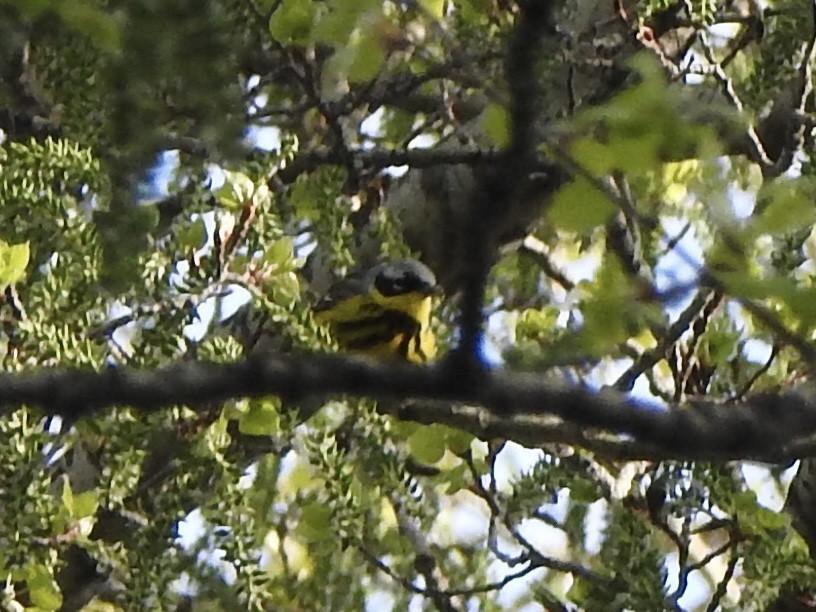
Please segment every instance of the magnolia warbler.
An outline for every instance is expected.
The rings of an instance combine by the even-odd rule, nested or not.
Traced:
[[[439,293],[433,271],[414,258],[381,263],[361,273],[349,275],[332,285],[325,296],[314,305],[315,318],[319,323],[327,325],[332,335],[342,349],[379,358],[400,358],[415,363],[422,363],[434,357],[436,352],[435,337],[430,327],[432,296]]]

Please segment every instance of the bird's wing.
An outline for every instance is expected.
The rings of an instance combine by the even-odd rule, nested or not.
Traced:
[[[340,304],[353,298],[366,295],[368,292],[367,282],[363,274],[354,273],[332,284],[326,294],[317,301],[313,308],[314,312],[318,313],[326,311],[336,307]]]

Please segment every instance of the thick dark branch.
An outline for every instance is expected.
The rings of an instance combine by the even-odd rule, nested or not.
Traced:
[[[468,380],[450,366],[426,367],[380,364],[329,353],[299,356],[258,355],[244,362],[225,364],[183,361],[159,370],[112,368],[99,372],[65,369],[48,369],[25,374],[0,374],[0,414],[22,405],[36,406],[48,413],[76,419],[113,406],[128,405],[150,413],[183,403],[200,410],[234,398],[278,395],[297,400],[306,395],[337,395],[368,396],[380,399],[434,399],[484,407],[465,419],[437,410],[437,422],[449,422],[485,437],[510,435],[527,444],[535,444],[536,427],[552,435],[553,416],[576,428],[631,436],[642,448],[642,456],[694,459],[751,459],[778,462],[789,460],[797,442],[816,433],[816,404],[800,392],[782,396],[758,395],[737,403],[695,402],[682,408],[664,409],[609,390],[598,392],[542,380],[541,375],[486,371],[478,380]],[[415,414],[401,415],[413,419]]]
[[[299,154],[285,167],[279,170],[276,176],[286,183],[291,183],[300,175],[314,170],[323,165],[341,165],[346,154],[350,156],[353,164],[361,168],[382,168],[405,165],[415,168],[426,168],[440,165],[475,164],[495,161],[500,153],[491,149],[464,147],[460,149],[393,149],[377,148],[373,149],[340,151],[328,148],[311,150]]]
[[[497,245],[497,232],[511,219],[515,217],[519,200],[535,162],[536,140],[534,130],[540,103],[540,94],[536,72],[541,40],[547,32],[554,30],[552,7],[549,3],[533,1],[519,3],[519,17],[509,42],[505,64],[507,82],[511,97],[509,108],[510,124],[510,141],[502,155],[477,183],[471,195],[471,208],[463,230],[464,239],[459,257],[468,265],[463,269],[459,356],[465,359],[473,359],[477,355],[482,330],[485,283]]]

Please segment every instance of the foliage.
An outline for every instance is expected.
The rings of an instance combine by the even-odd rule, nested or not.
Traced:
[[[126,365],[151,370],[195,359],[227,363],[267,349],[292,354],[334,349],[333,340],[313,320],[309,305],[336,277],[385,257],[422,256],[433,266],[448,296],[436,309],[434,327],[444,349],[455,345],[468,230],[480,227],[462,212],[480,196],[479,183],[519,138],[519,102],[507,58],[530,2],[484,0],[397,2],[376,0],[10,1],[0,7],[0,355],[6,372],[29,373],[52,365],[107,372]],[[375,609],[708,609],[770,605],[779,595],[815,592],[816,577],[806,535],[781,508],[792,473],[716,454],[668,457],[646,441],[532,412],[478,413],[479,430],[464,425],[466,408],[442,401],[431,424],[413,406],[363,398],[257,397],[249,380],[243,398],[204,406],[172,405],[149,414],[127,406],[69,421],[17,406],[0,417],[0,576],[6,577],[1,606],[11,609]],[[738,2],[581,2],[593,26],[568,3],[551,3],[552,19],[530,80],[558,87],[525,89],[539,114],[522,132],[535,134],[528,184],[507,189],[521,203],[496,201],[481,222],[506,217],[485,233],[494,263],[486,291],[486,354],[494,366],[535,372],[543,380],[598,390],[603,385],[660,401],[660,410],[690,410],[695,401],[736,405],[755,390],[778,395],[810,372],[801,350],[816,330],[813,277],[816,238],[811,134],[785,140],[763,122],[776,102],[773,128],[802,115],[787,89],[812,52],[804,2],[780,1],[764,14],[732,15]],[[490,432],[498,418],[519,438],[500,441]],[[762,160],[751,134],[778,156]],[[66,413],[79,414],[76,396],[65,394]],[[665,40],[676,34],[689,44],[675,49]],[[717,24],[733,30],[712,43]],[[251,311],[226,321],[245,302]]]

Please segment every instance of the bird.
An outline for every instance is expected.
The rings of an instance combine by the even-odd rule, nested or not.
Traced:
[[[381,262],[366,270],[348,275],[333,284],[313,306],[315,320],[320,324],[325,325],[342,350],[371,357],[378,360],[401,360],[417,364],[424,363],[434,358],[436,351],[435,337],[430,325],[433,297],[440,293],[434,273],[426,265],[415,259],[408,258]]]

